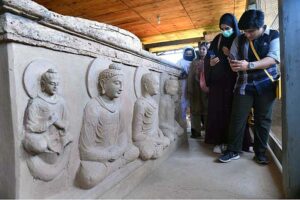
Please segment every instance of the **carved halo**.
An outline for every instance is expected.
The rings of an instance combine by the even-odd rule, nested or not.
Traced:
[[[42,59],[38,59],[31,62],[27,67],[24,72],[23,79],[24,88],[28,96],[34,99],[41,90],[41,86],[40,83],[41,75],[46,72],[49,68],[57,69],[57,68],[54,64],[47,60]],[[62,92],[62,82],[60,82],[60,86],[58,88],[58,93],[61,94]]]
[[[95,97],[99,95],[98,88],[98,77],[101,71],[102,71],[109,68],[109,66],[112,62],[112,61],[104,57],[98,57],[92,61],[88,69],[87,74],[86,81],[87,89],[88,93],[91,98]]]
[[[144,67],[138,67],[135,72],[134,83],[135,94],[137,98],[141,97],[142,95],[142,87],[141,80],[143,75],[147,73],[150,73],[150,70],[148,68]]]
[[[170,77],[166,72],[162,72],[160,75],[160,94],[163,94],[161,95],[165,94],[165,81],[169,79],[170,79]]]

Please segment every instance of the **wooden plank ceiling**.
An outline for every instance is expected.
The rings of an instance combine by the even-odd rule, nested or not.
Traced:
[[[33,0],[44,6],[50,10],[61,14],[79,17],[97,21],[113,25],[122,28],[131,32],[138,36],[146,48],[151,44],[150,51],[155,52],[163,51],[180,48],[184,45],[190,44],[195,45],[197,41],[203,37],[203,32],[214,33],[219,31],[218,25],[220,16],[226,12],[233,13],[239,18],[246,8],[246,0]],[[167,42],[178,41],[182,45],[176,45]],[[194,42],[190,41],[194,38]]]

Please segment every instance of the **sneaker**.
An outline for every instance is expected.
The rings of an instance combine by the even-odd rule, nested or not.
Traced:
[[[216,153],[221,154],[222,152],[222,150],[221,145],[217,145],[213,148],[213,152]]]
[[[240,157],[238,153],[231,151],[226,151],[223,155],[219,157],[219,161],[223,163],[225,163],[230,162],[230,161],[239,159]]]
[[[266,165],[270,162],[268,157],[263,153],[257,153],[259,154],[255,154],[254,158],[253,158],[256,163],[257,161],[257,163],[262,165]]]
[[[221,147],[222,154],[223,152],[224,154],[227,150],[227,145],[226,144],[222,144]]]
[[[250,146],[249,148],[249,152],[254,153],[254,151],[253,146]]]

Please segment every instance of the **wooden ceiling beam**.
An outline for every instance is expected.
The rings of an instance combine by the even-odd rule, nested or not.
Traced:
[[[169,46],[157,47],[149,49],[149,52],[154,53],[158,53],[170,51],[183,49],[184,48],[187,46],[193,46],[191,47],[196,48],[198,45],[198,43],[187,43],[185,44],[181,44]]]
[[[187,14],[189,19],[191,23],[192,25],[193,23],[193,28],[196,28],[194,21],[192,20],[190,15],[186,8],[183,4],[181,0],[179,0],[179,1],[181,5],[184,9]]]
[[[204,37],[196,37],[198,38],[193,38],[178,40],[171,41],[165,42],[155,43],[144,45],[144,47],[147,51],[148,50],[152,48],[167,46],[177,45],[181,44],[196,43],[200,42],[204,40]]]
[[[219,20],[222,14],[229,12],[235,14],[238,19],[246,8],[246,2],[255,1],[253,0],[166,0],[81,0],[33,0],[56,12],[65,15],[69,15],[97,21],[119,27],[129,31],[138,36],[144,45],[163,42],[183,40],[193,38],[202,37],[204,31],[219,31]]]

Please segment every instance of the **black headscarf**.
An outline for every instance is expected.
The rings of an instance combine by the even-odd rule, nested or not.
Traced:
[[[240,31],[239,30],[237,21],[234,15],[233,15],[229,13],[225,13],[220,19],[219,23],[219,27],[221,28],[221,24],[225,24],[229,26],[233,29],[233,34],[229,37],[225,37],[221,34],[217,35],[213,40],[211,43],[210,47],[207,54],[205,58],[205,73],[206,81],[207,85],[210,85],[219,80],[222,80],[228,78],[228,75],[232,75],[232,71],[228,62],[227,56],[223,54],[222,47],[226,47],[230,49],[232,44],[235,37],[240,35]],[[209,62],[210,64],[210,60],[212,53],[220,59],[220,62],[216,65],[217,67],[211,68]],[[220,45],[218,48],[219,39],[221,36]],[[219,66],[224,66],[222,67],[218,67]]]
[[[218,38],[221,36],[222,38],[220,46],[226,46],[229,50],[235,37],[240,35],[240,32],[238,27],[238,23],[234,15],[233,15],[229,13],[225,13],[225,14],[221,16],[219,23],[219,27],[221,28],[221,24],[225,24],[229,26],[233,29],[233,34],[229,37],[227,38],[220,35],[223,35],[221,34],[219,35],[214,38],[215,42],[214,40],[211,45],[209,50],[214,49],[215,53],[217,53],[217,50]],[[219,50],[221,50],[220,48]]]
[[[188,61],[192,61],[196,58],[196,54],[194,48],[190,47],[186,47],[183,52],[183,59]],[[192,55],[188,56],[186,54],[187,51],[192,51]]]
[[[225,13],[220,19],[219,23],[219,27],[221,28],[221,24],[225,24],[233,28],[233,37],[235,37],[239,35],[240,35],[240,31],[238,27],[238,23],[236,17],[233,15],[229,13]]]

